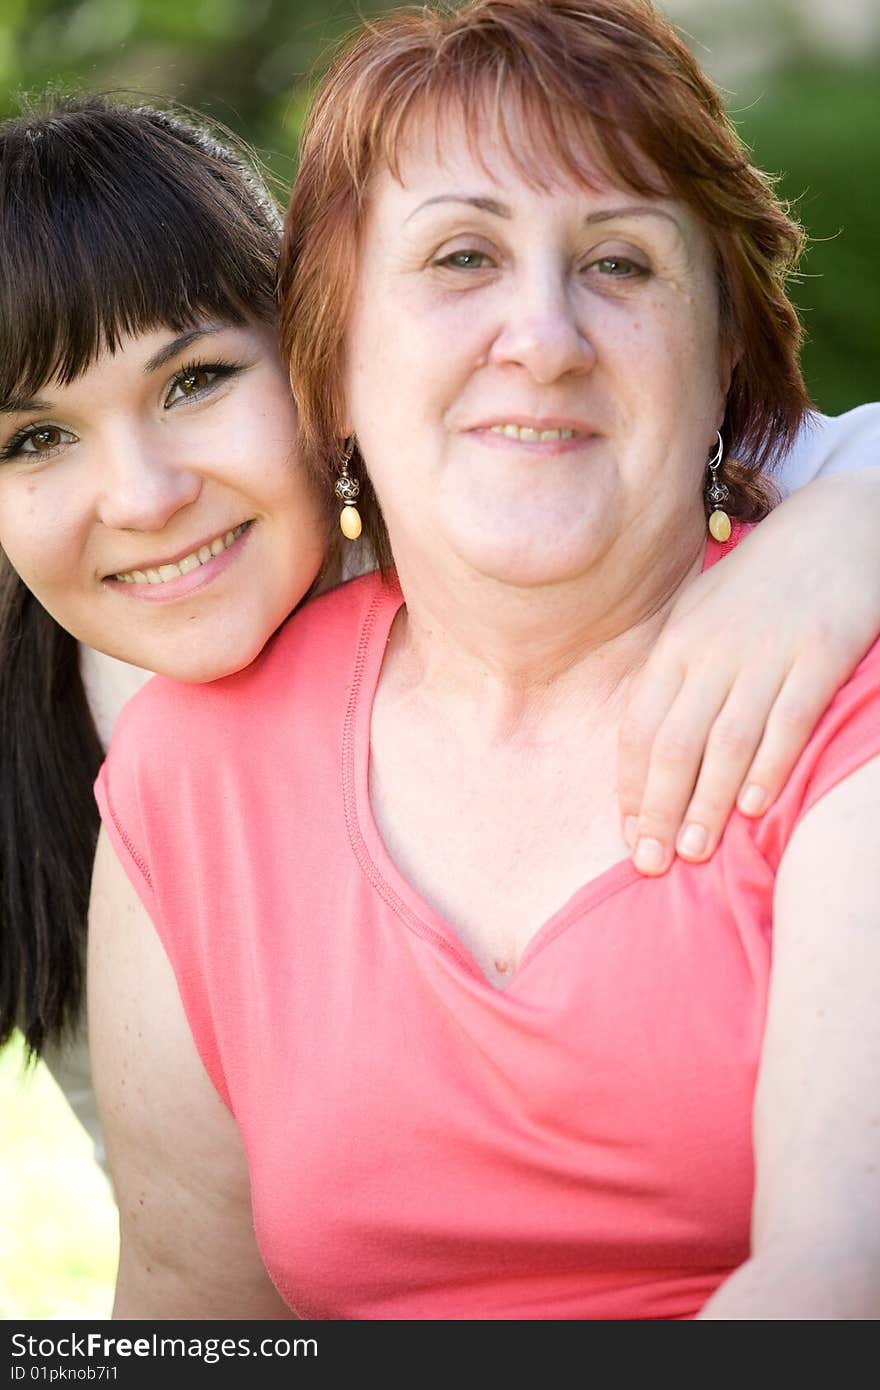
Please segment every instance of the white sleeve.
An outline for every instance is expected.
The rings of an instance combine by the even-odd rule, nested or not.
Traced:
[[[873,464],[880,464],[880,402],[861,406],[836,417],[813,413],[808,416],[789,452],[782,457],[773,475],[783,494],[789,493],[817,478],[855,471]]]

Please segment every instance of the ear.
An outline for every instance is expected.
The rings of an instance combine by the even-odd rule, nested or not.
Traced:
[[[736,368],[743,356],[743,348],[741,344],[732,338],[722,340],[719,356],[719,386],[722,397],[725,401],[729,393],[733,375]]]

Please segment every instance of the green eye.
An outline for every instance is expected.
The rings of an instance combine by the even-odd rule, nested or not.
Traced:
[[[618,278],[625,278],[643,274],[645,269],[625,257],[608,256],[602,258],[593,264],[603,274]]]
[[[438,261],[438,265],[459,269],[469,270],[482,268],[488,259],[484,253],[473,250],[463,250],[454,252]]]

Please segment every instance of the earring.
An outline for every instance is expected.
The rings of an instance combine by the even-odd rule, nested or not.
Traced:
[[[708,528],[711,535],[715,540],[722,544],[729,540],[732,528],[730,518],[721,505],[730,498],[730,491],[724,483],[719,481],[718,474],[723,454],[723,441],[720,432],[717,432],[717,448],[714,456],[707,462],[711,477],[706,490],[707,503],[712,509],[708,519]]]
[[[346,539],[355,540],[360,536],[362,528],[361,518],[355,504],[360,492],[360,485],[356,478],[349,476],[348,466],[353,454],[355,441],[353,434],[346,443],[338,477],[335,486],[335,494],[343,504],[340,516],[340,527]]]

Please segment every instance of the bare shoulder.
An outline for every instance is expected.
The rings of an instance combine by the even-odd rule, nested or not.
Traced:
[[[755,1109],[757,1180],[754,1223],[755,1250],[806,1243],[814,1265],[822,1259],[844,1304],[836,1313],[827,1283],[822,1293],[828,1317],[880,1317],[880,1010],[877,1006],[877,982],[880,978],[880,869],[877,825],[880,818],[880,758],[874,758],[838,783],[811,808],[794,831],[778,870],[774,908],[774,956],[769,1009]]]
[[[247,1164],[235,1122],[211,1084],[193,1042],[169,962],[147,914],[102,831],[95,864],[90,915],[89,956],[89,1009],[94,1078],[120,1214],[121,1250],[115,1316],[127,1318],[293,1318],[266,1274],[253,1232]]]
[[[774,953],[769,1006],[756,1095],[754,1121],[755,1175],[751,1258],[725,1282],[701,1312],[700,1318],[748,1320],[872,1320],[880,1317],[880,1014],[876,999],[880,965],[880,860],[877,850],[877,818],[880,807],[880,758],[874,758],[837,784],[811,807],[794,831],[778,871],[774,907]]]

